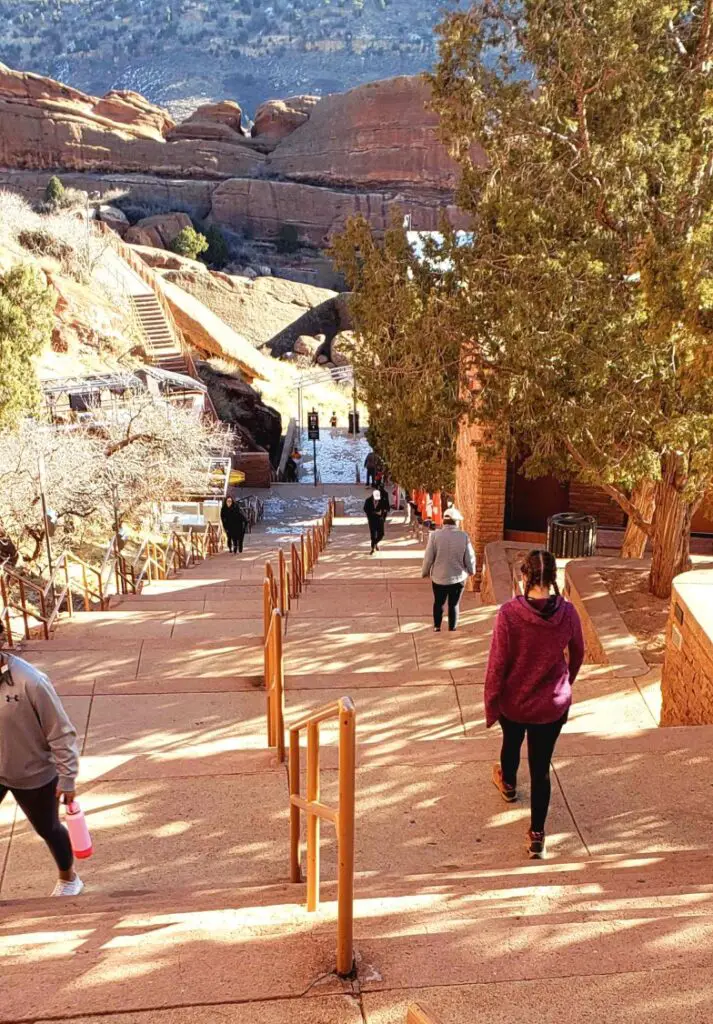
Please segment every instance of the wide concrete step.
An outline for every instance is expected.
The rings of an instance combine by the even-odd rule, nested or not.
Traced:
[[[552,870],[546,865],[529,865],[520,872],[434,875],[357,879],[355,938],[359,980],[367,1021],[397,1021],[388,1011],[403,993],[428,990],[429,1004],[446,1005],[445,992],[467,999],[467,1016],[447,1016],[455,1023],[492,1019],[481,1012],[499,1004],[497,1021],[522,1021],[523,990],[551,1002],[554,991],[578,1005],[584,991],[594,1000],[599,1016],[561,1016],[561,1020],[649,1020],[704,1024],[711,1004],[710,969],[713,964],[713,885],[685,881],[684,875],[710,876],[711,860],[657,864],[577,860]],[[151,1012],[170,1006],[176,1015],[182,1007],[295,999],[311,989],[315,1016],[286,1016],[286,1021],[352,1021],[339,1015],[322,1016],[316,998],[353,992],[351,985],[330,976],[335,960],[336,912],[334,885],[323,885],[320,912],[310,916],[301,903],[303,886],[270,886],[241,890],[133,895],[7,904],[0,925],[0,954],[3,964],[3,1020],[9,1022],[124,1012],[130,1021],[149,1021]],[[665,1001],[666,1016],[631,1016],[645,998]],[[512,987],[513,1002],[493,1003],[505,986]],[[238,1021],[283,1020],[270,1012]],[[692,1005],[685,994],[691,989],[701,993]],[[37,949],[42,948],[41,971],[37,963]]]

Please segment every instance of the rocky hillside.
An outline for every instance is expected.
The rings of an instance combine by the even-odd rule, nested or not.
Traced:
[[[227,97],[241,100],[252,114],[265,98],[293,93],[328,93],[392,75],[417,73],[432,64],[434,53],[433,27],[444,5],[438,0],[210,0],[19,0],[0,0],[1,36],[0,59],[11,65],[69,80],[82,89],[104,92],[112,88],[137,90],[183,116],[201,102]]]
[[[414,229],[435,230],[444,211],[457,223],[461,219],[453,204],[456,167],[438,140],[437,117],[427,109],[428,89],[421,78],[395,78],[320,99],[299,96],[267,103],[257,111],[253,129],[248,133],[238,104],[223,101],[203,106],[181,123],[134,92],[111,92],[99,99],[37,75],[22,74],[0,67],[0,168],[0,182],[35,199],[46,185],[49,168],[74,173],[64,183],[166,209],[180,209],[256,239],[281,240],[287,224],[296,230],[297,241],[321,248],[350,215],[362,212],[378,230],[386,227],[395,209],[411,216]]]

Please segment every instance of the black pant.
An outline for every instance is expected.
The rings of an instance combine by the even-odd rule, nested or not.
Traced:
[[[375,480],[376,472],[375,468],[370,468],[366,467],[366,486],[375,485]]]
[[[229,551],[234,552],[232,551],[243,553],[243,548],[245,533],[244,531],[237,533],[231,533],[227,534],[228,546]]]
[[[373,517],[369,517],[369,526],[372,550],[383,539],[385,532],[385,525],[384,518],[372,516]]]
[[[549,724],[525,724],[513,722],[501,715],[499,720],[503,734],[503,742],[501,752],[501,764],[503,780],[507,784],[514,787],[516,783],[522,744],[526,734],[528,747],[528,759],[531,783],[531,828],[533,832],[544,832],[551,796],[550,766],[556,742],[567,719],[567,715],[557,721]]]
[[[50,783],[37,789],[10,789],[0,784],[0,804],[10,790],[35,831],[45,842],[49,848],[60,871],[70,871],[74,861],[68,830],[61,824],[59,816],[59,802],[56,796],[57,782],[56,778]]]
[[[434,626],[440,630],[443,616],[444,606],[448,600],[448,615],[449,629],[452,631],[456,629],[459,621],[459,606],[465,584],[459,583],[443,585],[432,582],[434,597],[433,614]]]

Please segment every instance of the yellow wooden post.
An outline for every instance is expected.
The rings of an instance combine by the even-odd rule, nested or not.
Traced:
[[[280,549],[278,557],[280,592],[280,611],[283,616],[287,615],[288,607],[288,602],[289,598],[287,586],[287,576],[284,552]]]
[[[440,1024],[440,1020],[429,1013],[419,1004],[412,1004],[408,1010],[406,1024]]]
[[[264,580],[263,591],[263,603],[264,633],[263,640],[266,644],[267,642],[271,616],[271,587],[269,579],[266,576]]]
[[[300,808],[291,802],[290,809],[290,875],[292,883],[298,883],[302,881],[300,858]],[[289,762],[289,784],[290,796],[300,796],[300,737],[299,730],[290,730]]]
[[[283,641],[283,617],[278,609],[274,613],[272,645],[272,678],[271,683],[273,695],[273,736],[274,744],[277,748],[278,763],[283,763],[285,759],[285,729],[284,668]]]
[[[307,811],[307,912],[315,912],[319,906],[320,837],[320,820],[317,815]],[[319,723],[310,722],[307,727],[307,801],[318,802],[320,798],[320,762],[319,739]]]
[[[339,802],[338,823],[338,923],[337,974],[344,976],[352,973],[354,960],[353,941],[353,916],[355,849],[355,796],[356,774],[356,713],[352,700],[346,697],[340,703],[339,728]]]

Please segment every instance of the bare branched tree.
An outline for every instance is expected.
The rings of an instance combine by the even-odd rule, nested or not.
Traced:
[[[17,432],[0,433],[0,525],[21,551],[26,561],[39,563],[43,556],[44,530],[38,471],[40,456],[44,457],[46,469],[46,499],[57,518],[55,546],[77,550],[90,538],[108,539],[113,534],[115,511],[121,521],[136,527],[149,518],[158,501],[179,499],[205,493],[209,458],[226,447],[225,427],[203,422],[194,414],[140,394],[122,416],[106,422],[92,422],[58,428],[27,420]]]

